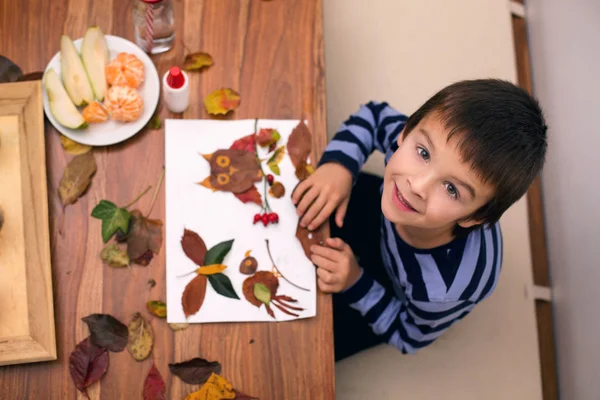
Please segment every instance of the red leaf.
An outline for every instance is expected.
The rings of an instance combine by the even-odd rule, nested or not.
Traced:
[[[245,150],[251,152],[256,153],[256,134],[251,134],[234,141],[230,148],[232,150]]]
[[[234,194],[238,199],[244,203],[252,202],[255,203],[260,206],[262,205],[262,199],[260,194],[255,186],[252,186],[250,189],[242,193],[236,194],[235,192]]]
[[[132,262],[145,266],[148,265],[154,254],[158,254],[163,242],[162,229],[163,224],[162,221],[149,219],[143,216],[139,210],[133,210],[131,213],[130,227],[127,239],[127,252]]]
[[[108,366],[109,358],[107,350],[93,345],[88,337],[78,344],[75,349],[69,356],[69,371],[76,388],[89,398],[86,388],[96,381],[100,380],[102,376],[106,373]]]
[[[303,161],[305,164],[307,159],[310,154],[312,146],[311,141],[311,135],[307,127],[302,120],[292,132],[287,143],[287,151],[294,166],[298,168]]]
[[[207,250],[205,243],[201,237],[195,232],[187,229],[184,230],[184,235],[181,240],[181,244],[184,252],[193,262],[199,266],[204,266],[204,258],[206,254]]]
[[[143,395],[143,400],[165,400],[165,384],[163,379],[160,373],[154,364],[153,364],[147,376],[146,380],[144,384]]]
[[[186,318],[198,312],[202,305],[206,294],[207,278],[205,275],[198,275],[189,282],[184,291],[182,297],[182,304],[185,315]]]

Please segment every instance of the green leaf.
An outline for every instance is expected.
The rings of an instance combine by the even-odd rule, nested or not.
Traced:
[[[280,147],[276,149],[272,156],[271,156],[267,162],[267,166],[269,167],[271,171],[277,175],[280,175],[280,170],[278,165],[281,161],[283,158],[285,154],[285,146],[280,146]]]
[[[267,286],[261,283],[256,283],[253,290],[254,292],[255,297],[260,301],[268,306],[270,303],[271,298],[271,294]]]
[[[129,265],[130,261],[129,257],[126,251],[121,249],[114,243],[104,248],[101,253],[101,259],[105,262],[112,267],[125,267]]]
[[[225,257],[230,250],[234,241],[233,238],[232,240],[221,242],[209,249],[204,258],[204,265],[222,264]]]
[[[239,297],[235,291],[230,280],[227,276],[222,273],[217,273],[219,274],[207,275],[208,279],[211,285],[216,292],[226,297],[240,300]]]
[[[101,200],[97,206],[92,210],[92,217],[103,220],[103,219],[110,218],[114,213],[117,208],[115,204],[109,201],[105,200]]]
[[[102,220],[102,237],[105,244],[119,229],[124,235],[128,232],[131,215],[126,209],[117,207],[114,203],[102,199],[99,204],[94,208],[91,215],[95,218]]]

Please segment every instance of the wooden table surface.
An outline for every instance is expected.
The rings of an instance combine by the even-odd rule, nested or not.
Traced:
[[[68,356],[78,342],[88,335],[88,328],[80,319],[91,313],[108,313],[127,323],[136,311],[144,312],[146,301],[165,297],[165,248],[148,266],[117,269],[102,266],[99,253],[103,246],[100,231],[100,221],[90,217],[91,210],[101,198],[124,205],[149,185],[155,185],[164,164],[164,131],[143,131],[124,143],[94,150],[98,170],[87,193],[65,211],[62,236],[58,231],[61,209],[56,187],[71,156],[64,153],[58,132],[46,121],[46,141],[53,282],[58,361],[0,367],[0,396],[3,400],[22,399],[75,399],[78,395],[68,371]],[[242,93],[241,107],[228,118],[308,119],[313,138],[315,155],[320,155],[326,143],[324,63],[321,0],[175,0],[176,44],[171,51],[152,57],[161,76],[172,65],[181,64],[186,52],[207,51],[216,62],[208,71],[191,74],[191,106],[184,114],[171,114],[163,107],[162,118],[208,118],[201,103],[204,96],[218,87],[230,87]],[[334,399],[334,371],[331,298],[319,293],[317,318],[283,323],[249,323],[196,325],[174,334],[164,320],[152,319],[155,335],[154,360],[165,380],[169,399],[180,399],[199,388],[184,383],[168,372],[168,363],[183,361],[197,356],[220,361],[223,366],[222,374],[236,387],[263,400]],[[81,37],[89,26],[99,25],[105,33],[133,40],[131,1],[115,0],[1,0],[0,5],[0,52],[21,66],[24,72],[43,70],[50,59],[59,49],[60,34],[64,33],[75,39]],[[152,363],[151,359],[138,363],[126,352],[110,353],[110,367],[100,383],[88,389],[91,399],[141,399],[143,383]],[[150,217],[165,220],[164,184]],[[147,195],[136,205],[143,210],[149,206],[152,195]],[[156,279],[156,288],[148,289],[148,279]]]

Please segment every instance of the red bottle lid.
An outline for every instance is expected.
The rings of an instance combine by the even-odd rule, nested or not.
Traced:
[[[163,1],[161,0],[141,0],[145,3],[153,4],[156,3]]]
[[[180,69],[176,66],[170,68],[169,74],[167,77],[167,83],[171,88],[176,89],[180,88],[184,85],[185,81],[185,78]]]

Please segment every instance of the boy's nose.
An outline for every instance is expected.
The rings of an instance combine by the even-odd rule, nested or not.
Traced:
[[[408,178],[408,183],[411,190],[413,194],[421,199],[426,200],[428,191],[434,179],[433,178],[432,174],[423,173],[423,174],[414,175]]]

